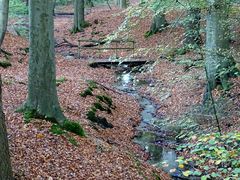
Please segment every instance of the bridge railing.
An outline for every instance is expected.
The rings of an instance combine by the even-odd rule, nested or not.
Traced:
[[[78,58],[82,57],[81,56],[81,51],[85,49],[99,50],[115,50],[115,54],[117,58],[118,56],[118,51],[121,50],[132,50],[132,53],[134,56],[135,42],[134,40],[129,40],[119,39],[111,40],[108,45],[110,46],[105,46],[101,47],[100,46],[105,44],[108,42],[106,41],[97,40],[91,39],[79,39],[78,42]],[[88,42],[93,44],[82,45],[83,42]],[[127,44],[130,43],[131,43],[131,46],[128,46],[126,47],[126,43]],[[111,44],[113,44],[114,47],[110,47]],[[124,47],[121,47],[124,43],[125,45]]]

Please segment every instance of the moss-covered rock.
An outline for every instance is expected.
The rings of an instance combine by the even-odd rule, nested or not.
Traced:
[[[113,125],[107,121],[107,119],[103,117],[100,117],[96,115],[96,112],[95,112],[91,110],[87,112],[87,119],[88,119],[93,122],[98,124],[99,125],[103,128],[113,128]]]
[[[84,130],[83,129],[79,123],[77,122],[66,120],[65,120],[62,126],[62,128],[68,131],[78,135],[81,136],[85,136]]]
[[[12,65],[8,60],[4,59],[0,60],[0,66],[4,68],[6,68]]]
[[[89,94],[89,96],[93,96],[93,91],[92,93],[93,89],[89,87],[83,92],[79,94],[81,95],[79,96],[83,97],[87,97]]]
[[[105,103],[110,107],[112,107],[113,103],[112,99],[111,98],[111,97],[104,95],[97,95],[96,98]]]

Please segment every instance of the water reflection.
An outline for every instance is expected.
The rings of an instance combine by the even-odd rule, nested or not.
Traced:
[[[176,161],[177,157],[177,156],[174,150],[157,144],[155,143],[160,140],[167,141],[169,141],[173,137],[169,137],[169,139],[165,138],[159,137],[159,133],[155,131],[151,131],[157,126],[153,124],[159,119],[156,116],[156,114],[157,110],[155,105],[152,101],[147,98],[143,97],[138,93],[137,88],[133,83],[133,74],[129,73],[131,72],[126,72],[119,73],[117,74],[118,80],[117,85],[116,83],[116,88],[129,94],[134,96],[138,101],[142,109],[141,114],[142,121],[141,122],[138,128],[139,134],[134,140],[134,142],[142,146],[145,150],[147,152],[150,154],[149,162],[155,166],[162,167],[164,171],[168,172],[172,169],[177,169],[178,166]],[[164,164],[165,162],[165,166],[161,166]],[[173,173],[177,173],[177,170],[176,172]]]

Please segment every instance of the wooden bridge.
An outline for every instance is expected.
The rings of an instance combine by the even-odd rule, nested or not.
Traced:
[[[78,51],[77,55],[80,59],[82,50],[86,49],[99,50],[97,51],[106,50],[114,50],[116,59],[112,60],[104,59],[98,59],[92,60],[89,64],[89,66],[93,67],[93,68],[101,66],[107,67],[114,66],[123,65],[127,65],[130,67],[147,64],[149,63],[153,63],[153,61],[148,61],[141,59],[134,59],[135,42],[134,40],[130,40],[116,39],[109,41],[110,42],[105,41],[89,39],[82,39],[78,40]],[[118,51],[121,50],[128,50],[132,51],[132,56],[131,58],[121,59],[123,58],[118,58]],[[104,44],[108,44],[104,46],[102,46]]]

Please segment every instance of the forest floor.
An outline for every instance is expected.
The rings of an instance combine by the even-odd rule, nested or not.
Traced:
[[[99,52],[87,50],[81,53],[81,59],[75,59],[72,54],[77,55],[77,49],[62,45],[56,48],[57,79],[64,79],[57,88],[60,103],[65,116],[69,119],[80,122],[88,136],[83,138],[71,134],[61,135],[55,135],[50,132],[51,122],[35,119],[25,125],[23,115],[15,111],[26,101],[27,93],[28,54],[23,49],[28,47],[28,41],[21,37],[7,33],[3,45],[3,49],[13,54],[10,58],[12,66],[5,69],[0,68],[3,84],[3,103],[9,137],[10,150],[13,169],[16,179],[156,179],[156,175],[164,179],[171,179],[161,170],[146,163],[148,155],[136,144],[131,141],[135,135],[135,128],[140,122],[140,106],[134,98],[114,89],[113,85],[117,80],[113,69],[97,68],[93,69],[88,66],[90,58],[106,59],[113,55],[113,52]],[[137,74],[137,79],[153,82],[154,86],[141,85],[141,93],[159,104],[158,113],[170,121],[175,121],[194,111],[201,103],[205,85],[205,77],[203,68],[197,68],[187,64],[178,63],[185,59],[196,58],[193,53],[175,57],[174,62],[159,58],[162,54],[161,50],[156,50],[156,46],[178,48],[182,39],[183,29],[178,27],[163,31],[146,39],[143,34],[150,28],[151,19],[147,16],[139,22],[137,26],[127,33],[120,33],[122,37],[128,36],[136,41],[136,48],[140,51],[135,57],[157,61],[151,71]],[[115,7],[111,10],[106,6],[94,8],[86,15],[86,19],[91,25],[82,32],[75,34],[70,33],[74,16],[55,16],[55,32],[56,44],[60,45],[65,39],[73,44],[77,44],[77,39],[81,38],[88,39],[100,39],[117,30],[124,19],[125,12]],[[94,91],[94,95],[107,95],[111,97],[116,108],[109,114],[102,112],[98,115],[104,116],[115,127],[106,129],[94,125],[87,120],[86,115],[92,105],[97,99],[93,96],[81,97],[80,93],[87,88],[87,80],[93,80],[108,88],[99,88]],[[233,87],[225,96],[229,101],[226,106],[222,106],[223,112],[221,120],[221,125],[224,131],[240,130],[238,125],[240,121],[239,115],[240,97],[240,78],[232,79]],[[197,111],[195,118],[201,124],[208,124],[203,126],[209,130],[209,119]],[[167,14],[168,21],[173,21],[174,17],[179,16],[178,12]],[[66,12],[72,12],[72,6],[67,6],[60,10]],[[222,90],[216,90],[214,94],[217,99],[222,94]],[[122,56],[127,56],[131,52],[118,52]],[[151,49],[144,56],[142,52],[146,48]]]

